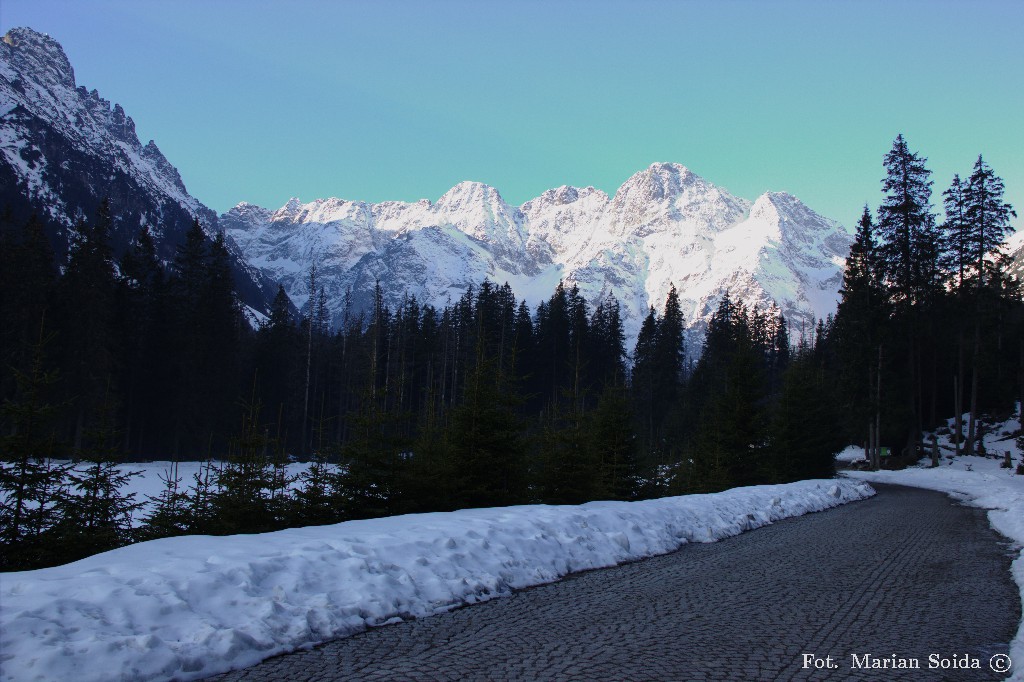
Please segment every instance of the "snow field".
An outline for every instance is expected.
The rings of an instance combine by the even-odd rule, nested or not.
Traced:
[[[196,475],[201,475],[207,462],[199,461],[186,461],[174,463],[169,461],[154,461],[150,462],[118,464],[117,469],[123,473],[138,472],[138,476],[133,476],[122,490],[126,494],[135,493],[135,502],[144,505],[133,514],[133,526],[137,527],[142,525],[147,515],[156,509],[156,500],[165,488],[164,478],[176,474],[180,478],[179,491],[185,492],[194,484]],[[309,463],[293,462],[286,465],[286,475],[294,480],[289,485],[290,490],[301,489],[303,482],[300,477],[309,469]],[[223,466],[223,462],[214,462],[214,468]],[[80,470],[88,465],[79,465]]]
[[[636,502],[594,502],[578,506],[535,505],[400,516],[252,535],[175,537],[136,544],[55,568],[0,574],[0,677],[4,680],[115,680],[198,679],[401,618],[426,616],[510,593],[514,589],[554,581],[571,572],[599,568],[671,551],[689,542],[710,542],[784,519],[866,498],[875,493],[865,482],[818,480]]]

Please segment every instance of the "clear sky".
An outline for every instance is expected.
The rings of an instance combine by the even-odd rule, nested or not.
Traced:
[[[65,47],[80,83],[122,106],[134,119],[143,144],[152,137],[181,173],[190,193],[220,212],[243,200],[275,208],[290,198],[435,199],[462,179],[486,181],[516,205],[560,184],[592,185],[612,193],[628,176],[656,161],[676,161],[737,195],[752,199],[766,190],[790,191],[820,212],[852,226],[864,203],[879,204],[882,157],[900,131],[934,171],[936,205],[955,171],[967,175],[980,152],[1007,184],[1007,198],[1024,214],[1024,1],[744,1],[384,1],[124,0],[0,0],[0,32],[25,25],[50,34]]]

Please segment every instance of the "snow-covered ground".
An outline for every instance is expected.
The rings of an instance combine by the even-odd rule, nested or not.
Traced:
[[[939,467],[932,469],[930,459],[921,460],[920,466],[899,471],[849,471],[844,474],[853,479],[882,483],[889,483],[919,487],[945,492],[967,504],[988,510],[989,521],[993,528],[1020,545],[1024,545],[1024,475],[1015,474],[1016,466],[1022,462],[1022,454],[1011,436],[1020,429],[1017,418],[987,428],[985,435],[986,450],[992,455],[998,455],[999,459],[971,456],[954,457],[948,435],[939,435],[942,454]],[[1010,647],[1010,657],[1015,662],[1013,675],[1008,679],[1024,681],[1024,623],[1023,621]],[[1024,601],[1024,555],[1018,545],[1017,556],[1012,565],[1012,574],[1020,589]],[[1007,469],[999,467],[1007,450],[1011,455],[1013,468]]]
[[[117,469],[123,473],[135,473],[121,490],[125,494],[135,494],[134,501],[143,505],[132,516],[133,526],[138,527],[142,525],[146,517],[156,506],[156,499],[164,489],[167,477],[176,477],[180,479],[179,490],[186,491],[194,484],[196,475],[200,474],[207,463],[199,461],[172,462],[168,461],[155,461],[151,462],[134,462],[117,465]],[[286,466],[286,475],[293,479],[289,487],[294,490],[302,485],[300,476],[308,470],[309,463],[292,462]],[[81,463],[76,467],[83,472],[89,464]],[[54,460],[59,464],[67,464],[68,460]],[[222,466],[222,462],[212,462],[215,468]]]
[[[603,567],[671,551],[689,542],[710,542],[777,521],[868,497],[875,493],[866,483],[844,480],[815,480],[782,485],[739,488],[720,493],[634,502],[595,502],[577,506],[537,505],[401,516],[255,535],[174,537],[132,545],[60,567],[0,575],[0,677],[7,681],[197,679],[397,619],[426,616],[510,593],[514,589],[553,581],[571,572]]]
[[[846,448],[835,456],[837,463],[850,463],[864,460],[864,448],[856,445],[851,445]]]

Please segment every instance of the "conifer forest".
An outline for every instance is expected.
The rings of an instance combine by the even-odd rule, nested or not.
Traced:
[[[976,454],[980,413],[1011,413],[1024,390],[1024,305],[1002,244],[1012,229],[1002,181],[981,156],[944,190],[935,190],[926,160],[899,135],[885,157],[878,205],[865,205],[846,264],[838,310],[811,329],[794,329],[776,308],[749,308],[725,294],[708,324],[702,349],[684,348],[683,313],[674,287],[659,308],[650,308],[634,345],[627,343],[615,297],[587,300],[568,282],[532,308],[504,283],[483,280],[442,310],[408,297],[401,306],[351,309],[340,326],[329,326],[325,296],[316,271],[308,271],[310,303],[297,315],[282,287],[267,320],[251,325],[236,298],[223,235],[210,240],[197,221],[169,263],[158,258],[153,235],[159,226],[142,227],[129,250],[114,253],[108,232],[117,206],[108,202],[78,224],[67,258],[57,258],[39,220],[0,215],[0,571],[47,567],[134,542],[173,535],[248,533],[385,515],[528,503],[574,504],[601,499],[627,500],[832,476],[835,453],[851,443],[863,445],[877,467],[882,446],[894,453],[885,465],[906,464],[932,452],[922,435],[955,418],[956,448]],[[168,474],[164,491],[147,510],[127,491],[131,472],[117,465],[141,460],[206,461],[202,474],[185,481]],[[284,465],[295,460],[311,462],[299,480],[291,480]]]

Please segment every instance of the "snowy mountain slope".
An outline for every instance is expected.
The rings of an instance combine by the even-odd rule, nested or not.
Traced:
[[[221,223],[251,263],[282,283],[300,307],[307,299],[307,270],[316,262],[338,323],[349,291],[354,310],[366,307],[378,280],[389,303],[396,306],[406,294],[440,307],[486,277],[500,283],[508,281],[518,295],[534,305],[549,296],[560,279],[577,285],[591,303],[612,292],[621,303],[628,333],[633,338],[649,306],[661,307],[672,283],[678,288],[687,322],[699,331],[725,291],[749,304],[777,304],[797,328],[834,310],[842,267],[851,239],[844,227],[819,215],[787,193],[767,193],[753,202],[730,195],[679,164],[657,163],[629,178],[612,197],[594,188],[558,187],[518,207],[508,206],[496,189],[474,182],[462,182],[436,201],[369,203],[329,199],[303,204],[294,199],[276,212],[243,203],[221,216]]]
[[[17,224],[34,212],[44,220],[55,249],[65,254],[79,218],[93,216],[102,197],[110,200],[114,221],[111,238],[116,252],[128,247],[142,224],[152,227],[160,257],[170,260],[193,219],[197,217],[211,235],[218,227],[217,215],[188,193],[177,170],[151,141],[144,146],[136,135],[134,122],[117,103],[112,106],[95,91],[76,85],[74,70],[60,45],[48,36],[26,28],[14,28],[0,39],[0,209],[10,208]],[[247,265],[235,246],[228,244],[233,253],[236,282],[243,300],[257,310],[266,310],[277,288],[258,270]]]

